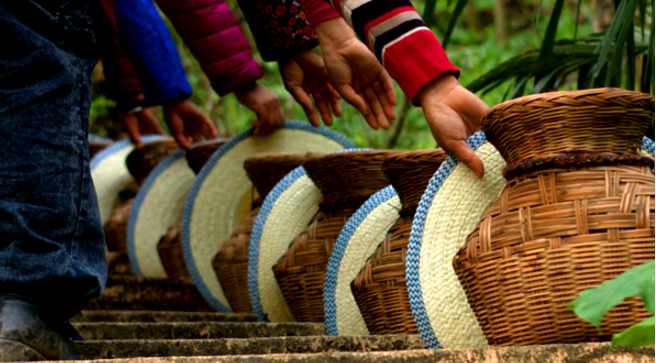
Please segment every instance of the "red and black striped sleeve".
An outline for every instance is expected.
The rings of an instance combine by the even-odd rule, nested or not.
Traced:
[[[442,46],[431,30],[426,27],[421,17],[409,0],[331,0],[331,4],[353,29],[360,38],[378,58],[393,79],[397,81],[404,92],[413,102],[419,90],[425,85],[446,72],[450,72],[459,78],[460,70],[450,62]]]

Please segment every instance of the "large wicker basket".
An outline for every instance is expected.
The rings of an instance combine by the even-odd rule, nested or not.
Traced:
[[[406,283],[405,271],[406,253],[415,211],[430,179],[448,155],[441,149],[410,151],[392,155],[386,159],[383,165],[383,171],[401,199],[402,207],[398,221],[391,228],[380,245],[372,255],[351,285],[355,299],[371,334],[419,334],[418,330],[412,314]]]
[[[493,345],[518,345],[584,342],[609,339],[612,335],[649,316],[639,298],[632,298],[612,309],[603,320],[601,331],[580,319],[565,306],[583,290],[594,287],[637,265],[654,259],[654,161],[652,157],[642,156],[639,151],[643,135],[654,117],[654,98],[647,94],[611,89],[595,89],[575,92],[557,92],[524,97],[498,105],[488,112],[482,122],[487,137],[509,164],[503,172],[508,182],[502,193],[491,205],[454,259],[454,268],[489,343]]]
[[[200,143],[187,152],[185,155],[187,159],[189,167],[193,170],[195,174],[198,174],[203,167],[214,153],[230,139],[214,139],[216,140],[211,140]]]
[[[126,159],[126,165],[129,171],[139,185],[143,183],[150,173],[160,162],[171,154],[179,149],[179,147],[175,141],[171,139],[164,139],[151,142],[145,143],[133,150]]]
[[[244,166],[258,193],[259,197],[254,199],[252,211],[233,233],[229,239],[225,242],[213,260],[213,266],[224,293],[234,312],[252,312],[252,307],[248,287],[247,269],[248,265],[248,253],[251,232],[264,198],[283,177],[298,166],[302,165],[309,153],[303,152],[283,152],[275,153],[258,154],[245,160]]]
[[[314,156],[307,159],[304,166],[309,176],[323,193],[324,199],[320,205],[320,210],[303,233],[293,240],[290,247],[273,268],[275,275],[284,297],[295,319],[300,322],[324,322],[323,289],[327,264],[335,242],[341,230],[351,216],[368,197],[389,184],[382,171],[382,163],[392,151],[376,150],[342,152],[321,156]]]
[[[157,247],[163,265],[167,274],[171,278],[176,278],[184,276],[190,276],[184,258],[182,246],[182,219],[174,224],[160,240]]]

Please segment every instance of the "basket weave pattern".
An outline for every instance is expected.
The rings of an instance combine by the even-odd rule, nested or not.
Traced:
[[[406,252],[411,230],[414,213],[430,179],[448,155],[441,149],[426,151],[414,151],[398,153],[386,159],[383,165],[383,171],[396,190],[402,202],[402,209],[398,220],[389,231],[380,245],[372,255],[351,285],[355,299],[371,334],[419,334],[411,309],[405,275]]]
[[[200,171],[214,153],[217,150],[226,143],[230,139],[218,139],[216,140],[208,141],[198,145],[194,147],[185,154],[189,167],[193,170],[195,174],[199,174]]]
[[[493,345],[516,345],[570,343],[610,339],[613,333],[617,333],[649,316],[639,298],[632,298],[612,309],[604,318],[600,334],[592,325],[580,319],[565,306],[583,290],[595,287],[629,269],[654,258],[654,168],[649,166],[615,165],[583,167],[576,165],[529,172],[509,180],[505,189],[484,214],[479,223],[453,261],[455,270],[489,343]],[[634,92],[593,90],[587,91],[532,96],[517,100],[523,113],[495,118],[494,108],[488,115],[484,124],[489,127],[489,137],[508,162],[548,156],[534,150],[510,151],[505,149],[533,143],[531,138],[513,142],[498,133],[515,133],[520,127],[549,130],[553,127],[568,128],[568,121],[550,117],[556,113],[568,118],[577,113],[576,124],[588,123],[590,129],[610,124],[612,115],[624,125],[614,125],[617,130],[631,129],[632,134],[614,143],[606,143],[608,137],[597,139],[596,131],[564,131],[565,138],[571,138],[568,149],[562,148],[557,154],[566,156],[593,153],[633,155],[646,128],[650,112],[638,111],[640,107],[650,107],[653,120],[653,101],[642,102],[648,97]],[[546,109],[545,114],[526,112],[530,101],[543,108],[554,99],[553,108],[583,107],[581,103],[587,104],[587,114],[569,110]],[[617,132],[605,130],[613,139],[617,138]],[[549,153],[548,146],[542,146],[542,152]],[[507,129],[498,124],[510,124]],[[511,109],[506,103],[502,108]]]
[[[131,174],[140,186],[144,182],[152,170],[164,159],[179,149],[179,147],[175,141],[171,140],[160,140],[143,144],[132,151],[126,159],[126,165]]]
[[[213,265],[222,288],[233,312],[252,312],[252,307],[248,290],[248,280],[247,276],[248,262],[248,252],[251,232],[260,208],[256,207],[238,227],[233,233],[230,239],[227,240],[213,260]]]
[[[251,232],[259,211],[259,207],[266,196],[284,176],[297,167],[302,165],[309,153],[303,152],[283,152],[279,153],[267,153],[255,155],[245,160],[244,167],[260,197],[253,202],[254,209],[238,227],[223,245],[213,260],[213,266],[224,293],[231,307],[234,312],[252,312],[252,308],[248,286],[247,272],[248,268],[248,254]]]
[[[190,276],[184,258],[181,238],[182,230],[182,221],[179,221],[169,228],[166,235],[161,238],[158,244],[158,251],[164,267],[168,276],[171,278],[176,278],[184,276]]]
[[[341,230],[353,214],[368,197],[389,184],[382,171],[382,163],[391,151],[359,151],[338,153],[322,156],[310,156],[304,165],[309,176],[323,193],[324,199],[320,206],[320,210],[303,233],[293,240],[289,249],[272,268],[283,295],[295,319],[300,322],[323,322],[325,318],[323,300],[323,290],[328,260]]]

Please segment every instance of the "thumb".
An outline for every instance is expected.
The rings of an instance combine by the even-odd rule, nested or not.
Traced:
[[[454,141],[448,145],[441,145],[444,149],[451,152],[458,160],[466,165],[479,179],[483,178],[485,170],[483,162],[473,150],[466,142],[462,140],[457,140],[459,141]]]

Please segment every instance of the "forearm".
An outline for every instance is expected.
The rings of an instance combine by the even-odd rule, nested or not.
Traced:
[[[253,58],[250,46],[236,19],[226,4],[224,0],[198,0],[194,1],[166,0],[157,0],[158,5],[167,16],[195,57],[210,80],[215,91],[222,96],[231,92],[237,88],[261,78],[263,74],[262,68]]]
[[[151,105],[163,104],[168,101],[188,98],[191,94],[192,90],[187,79],[176,47],[152,0],[116,0],[115,5],[118,37],[139,79],[145,98],[146,104]]]
[[[338,7],[337,11],[342,15],[345,21],[376,56],[388,72],[392,78],[396,80],[406,95],[417,105],[416,97],[419,90],[430,82],[446,73],[450,73],[458,78],[459,70],[448,59],[441,45],[430,29],[426,27],[417,11],[408,0],[399,0],[391,1],[374,0],[364,1],[345,0],[332,2]],[[317,24],[316,27],[320,42],[331,41],[335,38],[336,20],[326,22],[334,25]]]

